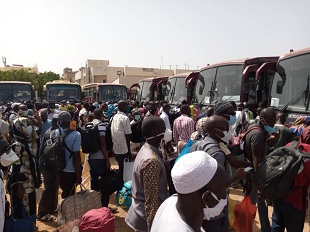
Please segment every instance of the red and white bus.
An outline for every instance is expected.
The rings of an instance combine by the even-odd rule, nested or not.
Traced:
[[[30,83],[32,82],[11,81],[0,81],[0,102],[6,103],[9,102],[26,102],[35,101],[35,95],[34,86]]]
[[[188,72],[190,73],[185,73],[177,74],[173,76],[168,78],[166,85],[166,93],[165,100],[172,106],[176,106],[180,105],[183,100],[186,100],[189,105],[193,102],[195,93],[195,87],[197,80],[198,76],[198,72]]]
[[[128,96],[128,90],[126,86],[121,84],[101,83],[90,83],[92,84],[87,84],[82,86],[83,91],[84,95],[84,100],[88,100],[90,102],[100,102],[98,101],[107,102],[111,102],[115,103],[121,100],[127,100]]]
[[[255,58],[251,58],[229,61],[219,63],[207,66],[201,69],[198,76],[195,93],[195,103],[201,106],[212,105],[218,100],[236,101],[236,103],[247,102],[255,108],[259,102],[268,102],[270,99],[269,95],[272,78],[274,74],[279,57],[257,57]]]
[[[134,92],[133,89],[137,89],[135,91],[135,96],[132,96],[134,99],[140,102],[143,101],[151,101],[164,100],[166,94],[165,89],[165,84],[167,83],[168,77],[166,76],[158,76],[160,77],[148,78],[139,81],[138,83],[134,84],[130,87],[130,93]]]
[[[287,117],[287,123],[291,123],[295,121],[297,117],[306,116],[310,116],[310,111],[309,107],[310,101],[310,85],[309,81],[310,77],[310,48],[306,48],[301,50],[291,52],[280,57],[278,62],[276,66],[276,71],[273,78],[271,91],[270,92],[271,100],[270,104],[275,110],[280,111],[285,113]]]

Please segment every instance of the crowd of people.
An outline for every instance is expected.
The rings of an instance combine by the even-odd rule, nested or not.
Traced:
[[[306,117],[298,119],[291,128],[285,126],[285,115],[267,107],[262,102],[256,110],[246,103],[236,104],[235,102],[219,101],[212,107],[203,107],[201,115],[195,106],[188,105],[185,101],[174,110],[167,102],[138,102],[122,100],[117,103],[105,102],[86,102],[78,103],[62,101],[58,104],[51,102],[28,104],[17,103],[3,104],[0,108],[1,116],[0,123],[1,177],[7,176],[6,190],[10,197],[11,208],[14,208],[21,200],[29,215],[37,215],[38,220],[47,221],[55,220],[54,214],[57,210],[59,189],[62,199],[74,194],[76,184],[82,183],[81,132],[89,122],[98,127],[98,138],[92,138],[99,143],[99,150],[88,154],[92,190],[100,191],[99,178],[105,176],[111,168],[110,157],[114,155],[122,174],[125,159],[134,160],[132,183],[132,204],[124,220],[134,231],[203,231],[222,232],[229,231],[229,223],[227,200],[229,187],[245,188],[245,194],[250,196],[253,204],[258,206],[258,211],[262,232],[282,232],[286,228],[288,232],[303,231],[307,205],[305,192],[310,184],[310,163],[304,159],[303,169],[297,176],[297,182],[288,198],[272,202],[260,195],[253,179],[258,166],[270,152],[295,140],[310,144],[310,120]],[[63,139],[65,146],[65,165],[60,171],[48,162],[43,156],[45,146],[53,136]],[[240,135],[244,135],[242,147],[245,153],[241,156],[234,155],[233,149]],[[4,210],[5,198],[3,180],[0,184],[1,202]],[[101,195],[102,207],[108,207],[110,195]],[[43,183],[42,197],[37,203],[36,191]],[[268,205],[273,205],[274,209],[270,223],[268,212]],[[107,144],[106,138],[109,127],[113,144]],[[0,230],[3,226],[4,218],[0,213]],[[114,213],[118,208],[109,208]]]

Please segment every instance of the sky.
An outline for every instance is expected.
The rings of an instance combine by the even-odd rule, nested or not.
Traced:
[[[279,56],[287,53],[291,48],[295,50],[310,47],[310,0],[292,1],[288,0],[179,0],[29,0],[0,0],[0,16],[1,20],[0,39],[0,57],[5,56],[8,65],[19,64],[26,66],[38,66],[40,72],[51,71],[61,74],[64,67],[69,67],[76,71],[88,59],[101,59],[110,61],[110,66],[150,67],[159,68],[163,63],[163,68],[177,67],[193,69],[200,68],[209,64],[235,59],[260,56]]]

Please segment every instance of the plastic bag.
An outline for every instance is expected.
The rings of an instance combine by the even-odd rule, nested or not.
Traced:
[[[228,213],[230,228],[231,229],[233,228],[234,214],[234,208],[235,204],[233,200],[232,201],[231,197],[228,197]]]
[[[239,232],[252,232],[252,228],[255,217],[256,216],[257,206],[253,205],[249,196],[246,196],[240,204],[235,205],[234,210],[234,214],[233,227]]]
[[[134,162],[130,162],[127,158],[125,159],[124,160],[123,178],[123,181],[126,182],[132,180],[133,170],[134,166]]]

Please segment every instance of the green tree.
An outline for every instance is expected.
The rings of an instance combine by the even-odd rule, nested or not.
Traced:
[[[16,70],[12,71],[0,71],[0,81],[18,81],[31,82],[34,87],[35,90],[38,91],[38,95],[40,96],[42,95],[43,87],[46,83],[54,80],[58,80],[60,76],[57,74],[51,71],[37,74],[35,73],[30,73],[25,70]]]

